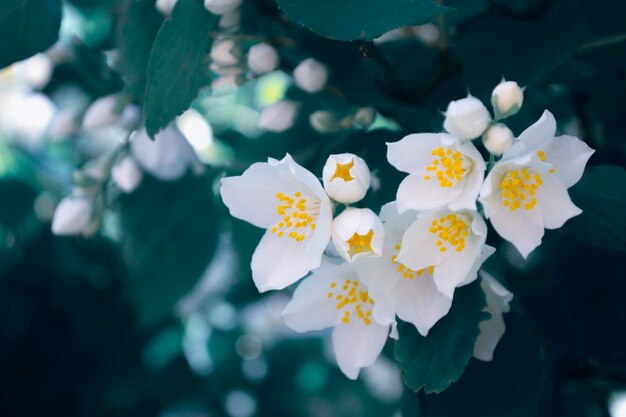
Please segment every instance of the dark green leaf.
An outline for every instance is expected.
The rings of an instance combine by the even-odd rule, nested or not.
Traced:
[[[201,0],[179,0],[174,8],[171,20],[166,20],[160,29],[149,57],[144,113],[147,132],[151,137],[188,108],[197,95],[200,88],[208,84],[210,79],[206,56],[211,44],[211,32],[217,25],[219,17],[211,14],[204,8]]]
[[[429,22],[449,9],[439,5],[431,0],[340,0],[277,0],[278,5],[291,19],[323,36],[334,39],[347,41],[360,39],[365,40],[371,40],[392,29],[402,26],[423,24]]]
[[[121,203],[121,218],[125,233],[126,254],[129,260],[131,272],[129,287],[130,294],[138,309],[140,326],[149,326],[162,320],[173,313],[176,302],[189,291],[201,276],[212,257],[219,230],[211,186],[204,178],[187,177],[176,182],[170,183],[159,182],[151,178],[144,178],[141,187],[135,192],[125,197]]]
[[[452,416],[475,417],[535,417],[542,380],[542,359],[539,345],[519,319],[505,315],[507,331],[494,352],[494,360],[490,362],[483,362],[475,359],[471,361],[461,379],[440,395],[419,395],[419,417],[445,417]]]
[[[543,13],[532,19],[520,18],[502,14],[494,10],[490,13],[474,20],[462,37],[462,59],[464,76],[467,84],[475,95],[483,96],[488,93],[503,77],[517,81],[521,85],[530,85],[540,80],[569,58],[583,40],[585,31],[585,19],[574,0],[552,1]]]
[[[567,234],[590,243],[615,250],[626,250],[626,219],[624,215],[626,211],[626,170],[620,167],[609,165],[588,168],[583,177],[578,183],[569,189],[570,196],[575,204],[583,210],[582,214],[568,221],[562,231]]]
[[[14,62],[26,59],[35,54],[44,51],[54,44],[58,38],[61,20],[61,6],[58,0],[11,0],[0,5],[0,37],[3,41],[0,50],[0,68],[6,67]]]
[[[423,389],[427,393],[437,393],[442,392],[460,378],[473,353],[474,344],[479,334],[479,323],[489,318],[490,314],[482,311],[486,302],[478,279],[474,283],[456,290],[453,305],[449,313],[440,320],[430,331],[427,337],[421,336],[412,324],[402,323],[398,326],[400,336],[395,349],[395,356],[402,370],[403,380],[408,387],[417,392]]]
[[[150,52],[159,29],[163,22],[163,16],[155,9],[155,2],[151,0],[129,0],[125,11],[119,21],[116,31],[115,38],[119,53],[119,58],[116,62],[116,69],[121,73],[130,94],[135,102],[143,102],[146,83],[146,74]]]

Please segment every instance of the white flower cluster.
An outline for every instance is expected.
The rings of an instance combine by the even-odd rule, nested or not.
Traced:
[[[556,122],[548,111],[516,139],[507,127],[498,121],[517,112],[522,105],[523,91],[516,83],[502,82],[493,92],[494,119],[480,100],[470,97],[449,103],[444,126],[447,133],[424,133],[408,135],[398,142],[388,144],[388,160],[395,168],[408,174],[398,188],[396,201],[383,205],[379,217],[369,209],[348,207],[364,197],[370,185],[370,172],[364,160],[353,154],[330,155],[323,170],[323,187],[316,176],[298,164],[288,154],[283,159],[254,164],[240,176],[224,178],[221,185],[221,196],[231,214],[267,230],[252,257],[252,275],[259,292],[282,289],[310,274],[298,287],[283,313],[286,324],[296,331],[305,332],[333,327],[332,340],[339,367],[350,378],[356,378],[361,368],[372,364],[383,348],[388,336],[397,337],[395,330],[396,317],[413,324],[423,337],[451,309],[455,289],[476,280],[481,264],[496,250],[486,244],[488,228],[476,202],[498,233],[513,244],[525,258],[540,243],[545,228],[554,229],[581,212],[570,200],[567,189],[581,178],[584,167],[593,151],[579,139],[569,136],[555,137]],[[474,357],[490,361],[497,342],[504,332],[503,314],[513,296],[491,276],[481,271],[482,286],[492,318],[480,324],[481,333],[475,345]],[[482,136],[492,160],[489,170],[480,152],[471,140]],[[345,209],[335,216],[337,203],[346,204]]]

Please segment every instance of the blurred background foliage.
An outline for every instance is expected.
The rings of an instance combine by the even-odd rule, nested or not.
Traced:
[[[180,0],[175,10],[148,0],[5,0],[0,9],[0,169],[0,416],[157,416],[161,417],[340,416],[623,416],[626,399],[626,268],[622,257],[626,248],[626,105],[626,4],[585,0],[445,0],[441,2],[277,0],[244,0],[234,23],[206,12],[200,0]],[[240,173],[253,162],[289,154],[318,175],[329,153],[354,152],[365,159],[374,173],[374,185],[361,205],[375,209],[392,200],[402,175],[386,163],[386,144],[412,132],[439,131],[446,103],[470,92],[485,101],[502,76],[527,86],[525,106],[508,124],[517,134],[549,108],[556,116],[561,132],[583,138],[596,150],[584,179],[569,192],[585,213],[558,231],[548,231],[541,246],[525,261],[493,232],[488,241],[500,250],[485,266],[515,294],[505,333],[492,362],[470,361],[463,377],[440,395],[415,394],[402,385],[391,342],[378,362],[352,383],[334,365],[327,338],[292,333],[281,324],[280,311],[289,299],[286,293],[258,294],[250,278],[249,260],[262,231],[230,217],[215,192],[219,177]],[[151,136],[174,121],[197,156],[174,175],[141,159],[128,143],[129,134],[143,122]],[[92,190],[94,228],[81,237],[56,237],[50,231],[55,205],[75,188]],[[310,56],[327,66],[329,78],[325,88],[311,94],[294,84],[293,68]],[[140,186],[126,194],[110,180],[111,167],[124,155],[134,155],[143,172]],[[267,74],[256,74],[245,65],[247,49],[262,41],[277,49],[281,66]],[[288,127],[276,132],[259,122],[268,106],[288,99],[297,108]],[[108,96],[113,110],[99,113],[99,123],[85,123],[91,104]],[[225,56],[216,54],[216,39],[233,41]],[[29,65],[15,64],[40,52]]]

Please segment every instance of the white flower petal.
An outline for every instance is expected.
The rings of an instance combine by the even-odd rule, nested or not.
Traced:
[[[494,228],[500,236],[512,243],[518,250],[523,257],[527,258],[531,251],[540,245],[544,233],[543,222],[541,214],[536,208],[532,210],[520,210],[512,211],[501,204],[496,204],[491,210],[490,220]]]
[[[77,235],[82,233],[89,225],[93,216],[94,205],[92,200],[88,198],[74,197],[65,197],[58,205],[55,210],[52,225],[52,232],[56,235],[62,236],[71,235]]]
[[[434,265],[440,264],[448,255],[442,253],[436,245],[437,235],[428,232],[432,222],[440,212],[429,211],[420,214],[417,219],[406,231],[402,239],[402,244],[397,261],[416,271]]]
[[[583,212],[572,203],[565,186],[555,174],[546,173],[542,175],[543,185],[537,189],[537,204],[542,212],[543,226],[547,229],[554,229],[559,228],[569,219]]]
[[[555,174],[561,179],[567,188],[570,187],[579,181],[583,174],[586,163],[595,151],[589,147],[586,143],[573,136],[560,136],[554,138],[549,144],[542,149],[545,153],[546,157],[546,162],[552,165],[555,170]]]
[[[441,187],[438,181],[432,178],[429,180],[425,180],[423,175],[408,175],[401,183],[397,192],[397,201],[399,212],[404,212],[411,209],[421,211],[438,208],[444,206],[458,198],[462,194],[465,181],[460,181],[452,187]]]
[[[485,361],[492,361],[494,350],[505,331],[505,325],[502,314],[510,310],[509,304],[513,297],[513,295],[490,275],[483,271],[481,274],[482,279],[481,286],[486,295],[487,304],[485,311],[489,312],[492,316],[489,320],[483,321],[479,324],[480,332],[479,336],[476,341],[473,354],[475,358]]]
[[[406,136],[398,142],[388,143],[387,156],[388,162],[398,170],[411,174],[417,170],[426,166],[431,162],[432,158],[431,151],[441,145],[441,136],[449,136],[445,134],[425,133],[413,134]]]
[[[480,249],[485,239],[476,236],[470,235],[467,241],[466,246],[462,252],[455,253],[436,266],[434,270],[434,281],[437,287],[442,294],[449,298],[453,297],[454,291],[467,277],[480,253]]]
[[[349,324],[342,324],[335,327],[332,336],[333,345],[336,356],[337,362],[342,372],[349,378],[353,380],[357,378],[361,368],[372,365],[381,352],[389,334],[390,328],[373,322],[369,325],[365,325],[360,321],[354,321]]]
[[[298,332],[304,332],[320,330],[336,325],[339,321],[341,311],[336,308],[336,302],[327,296],[331,283],[337,280],[337,271],[336,267],[322,266],[314,272],[299,285],[294,293],[292,300],[288,303],[282,313],[284,319],[287,326]]]
[[[259,291],[264,292],[269,290],[282,289],[292,284],[307,274],[310,270],[309,258],[306,244],[289,238],[279,237],[267,230],[253,254],[251,263],[253,279]]]
[[[552,113],[546,110],[542,115],[539,120],[529,127],[519,136],[518,140],[529,149],[535,151],[542,149],[549,144],[554,137],[556,130],[556,121]]]

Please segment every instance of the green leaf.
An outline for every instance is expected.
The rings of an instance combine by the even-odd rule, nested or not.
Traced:
[[[287,14],[289,18],[323,36],[328,38],[347,41],[352,40],[371,40],[390,30],[401,26],[422,24],[430,22],[436,17],[450,10],[431,0],[388,0],[384,1],[376,0],[277,0],[278,6]]]
[[[14,62],[23,60],[47,49],[55,43],[58,38],[61,20],[61,6],[58,0],[12,0],[4,2],[0,6],[0,37],[3,41],[0,51],[0,68],[6,67]]]
[[[216,27],[220,17],[211,14],[204,8],[201,0],[179,0],[174,8],[172,18],[165,21],[158,33],[149,58],[144,109],[144,113],[147,132],[151,137],[188,108],[197,95],[200,88],[208,84],[210,80],[207,58],[211,43],[211,33]]]
[[[427,393],[438,393],[443,391],[460,378],[473,353],[474,344],[479,334],[479,323],[489,318],[490,314],[482,311],[486,302],[478,279],[474,283],[456,290],[453,305],[449,313],[440,320],[430,331],[427,337],[421,336],[412,324],[402,323],[397,327],[400,335],[395,347],[395,356],[402,370],[403,380],[408,387],[417,392],[423,389]]]
[[[587,242],[614,250],[626,250],[626,210],[626,170],[620,167],[609,165],[588,168],[580,181],[568,190],[574,203],[583,210],[582,214],[568,221],[562,229],[562,232]]]
[[[119,21],[115,35],[115,39],[119,54],[119,59],[115,61],[116,68],[120,73],[126,84],[126,88],[135,102],[142,103],[146,86],[146,74],[150,52],[159,29],[164,21],[163,16],[157,11],[154,0],[142,0],[138,1],[130,0],[126,2],[127,6]]]
[[[125,232],[125,253],[129,262],[131,276],[128,289],[138,311],[140,326],[150,326],[172,316],[177,301],[191,290],[202,274],[211,260],[215,247],[219,230],[219,219],[216,212],[211,186],[205,179],[188,176],[178,181],[170,183],[161,182],[145,176],[139,189],[121,200],[120,214],[123,228]]]
[[[507,79],[515,80],[522,85],[530,85],[542,79],[559,65],[567,60],[584,39],[586,24],[585,18],[574,0],[560,0],[549,2],[544,13],[532,19],[516,17],[494,11],[474,20],[461,37],[461,56],[465,81],[475,96],[486,96],[503,76]]]
[[[506,332],[496,348],[493,361],[487,362],[476,360],[471,361],[461,379],[440,395],[419,395],[419,417],[445,417],[452,416],[475,417],[532,417],[536,415],[538,401],[542,383],[542,358],[539,344],[531,335],[524,323],[512,316],[505,315],[507,327]]]

